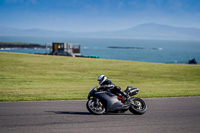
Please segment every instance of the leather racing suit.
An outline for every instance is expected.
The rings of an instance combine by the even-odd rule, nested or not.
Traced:
[[[111,93],[115,94],[116,95],[117,95],[121,94],[123,97],[124,95],[127,101],[127,98],[131,97],[123,91],[119,86],[117,86],[113,83],[111,82],[113,81],[111,81],[107,79],[107,80],[102,83],[99,89],[99,90],[103,90],[107,89],[111,91]]]

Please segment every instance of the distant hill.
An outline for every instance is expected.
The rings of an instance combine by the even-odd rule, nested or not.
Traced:
[[[29,29],[25,30],[13,28],[5,27],[0,27],[0,36],[58,36],[73,37],[77,37],[98,38],[119,38],[140,39],[148,39],[169,40],[200,40],[200,29],[196,28],[191,28],[177,27],[152,23],[147,23],[149,24],[142,24],[128,29],[113,31],[107,31],[87,32],[81,32],[61,31],[55,31],[39,29]]]

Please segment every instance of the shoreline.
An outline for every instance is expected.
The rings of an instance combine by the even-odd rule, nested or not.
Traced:
[[[17,42],[0,42],[0,49],[4,48],[2,49],[7,48],[51,48],[51,46],[46,46],[38,44],[31,43]]]

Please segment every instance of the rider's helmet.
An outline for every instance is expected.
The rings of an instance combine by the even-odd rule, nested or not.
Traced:
[[[99,85],[102,85],[107,79],[108,78],[104,75],[101,75],[98,77]]]

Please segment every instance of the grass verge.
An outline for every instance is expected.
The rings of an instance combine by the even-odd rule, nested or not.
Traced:
[[[104,74],[117,85],[124,89],[130,85],[140,89],[138,96],[143,98],[158,97],[171,97],[200,96],[200,65],[185,65],[163,64],[128,61],[96,59],[86,58],[77,58],[58,56],[36,55],[29,54],[9,53],[0,52],[0,101],[27,101],[50,100],[71,100],[86,99],[90,88],[97,84],[97,78],[100,74]]]

